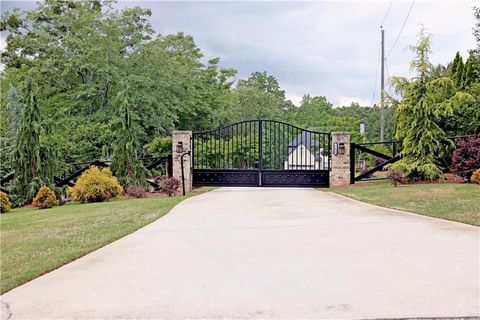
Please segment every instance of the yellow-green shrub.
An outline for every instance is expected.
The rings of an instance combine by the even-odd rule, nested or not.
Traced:
[[[0,213],[5,213],[9,211],[11,207],[11,204],[6,193],[0,191]]]
[[[470,179],[471,182],[476,184],[480,184],[480,168],[476,170],[472,173],[472,175]]]
[[[52,208],[50,207],[58,206],[59,202],[56,197],[55,192],[46,186],[42,186],[39,190],[34,198],[33,197],[32,205],[41,209]]]
[[[123,190],[116,177],[113,176],[111,171],[108,167],[100,170],[97,166],[92,166],[79,177],[74,187],[69,190],[69,192],[73,199],[83,202],[101,202],[115,197],[123,192]]]

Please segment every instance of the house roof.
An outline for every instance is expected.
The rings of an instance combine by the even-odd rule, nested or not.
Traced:
[[[288,145],[288,148],[295,148],[302,144],[306,147],[308,148],[320,146],[320,141],[313,138],[316,136],[315,133],[309,132],[315,129],[315,127],[309,127],[305,130],[311,130],[309,131],[303,131],[291,140]]]

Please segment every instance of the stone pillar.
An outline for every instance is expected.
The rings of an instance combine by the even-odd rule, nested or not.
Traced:
[[[172,172],[173,176],[181,181],[182,180],[181,157],[184,154],[191,151],[191,141],[192,131],[172,131],[172,162],[173,160]],[[191,163],[191,156],[186,154],[183,158],[183,164],[185,183],[185,191],[188,192],[192,190]],[[180,186],[180,193],[182,189],[182,186]]]
[[[331,153],[332,159],[331,182],[331,186],[344,186],[350,184],[350,132],[331,132],[331,146],[332,148]]]

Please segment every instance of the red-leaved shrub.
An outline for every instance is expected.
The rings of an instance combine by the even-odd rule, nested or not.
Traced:
[[[390,171],[387,175],[387,177],[390,181],[393,186],[396,187],[397,187],[399,183],[403,183],[403,176],[401,172],[399,171]]]
[[[480,168],[480,136],[476,137],[472,137],[460,140],[457,144],[456,148],[453,153],[452,160],[452,172],[468,181],[473,173],[477,168]]]
[[[154,179],[155,183],[158,185],[158,189],[163,193],[167,194],[169,196],[175,195],[177,193],[181,183],[179,179],[173,177],[161,176],[156,176]]]

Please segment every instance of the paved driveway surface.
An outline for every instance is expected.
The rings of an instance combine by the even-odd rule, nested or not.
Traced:
[[[380,208],[353,201],[334,194],[310,189],[222,188],[184,201],[165,217],[130,235],[59,269],[4,294],[1,298],[10,308],[1,313],[4,318],[11,312],[12,318],[244,318],[357,318],[479,316],[479,228]]]

